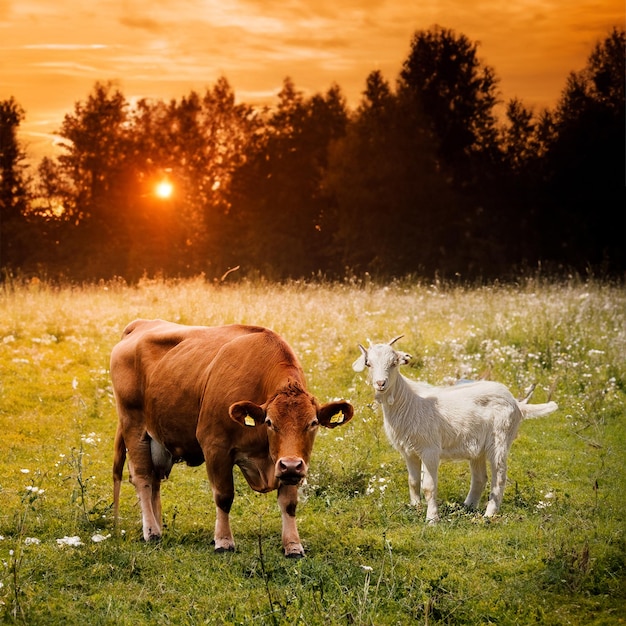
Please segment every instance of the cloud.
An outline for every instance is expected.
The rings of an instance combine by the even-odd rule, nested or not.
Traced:
[[[109,46],[102,44],[79,44],[65,43],[61,44],[57,43],[44,43],[40,44],[23,45],[23,49],[28,50],[44,50],[67,51],[98,50],[105,49],[109,47]]]

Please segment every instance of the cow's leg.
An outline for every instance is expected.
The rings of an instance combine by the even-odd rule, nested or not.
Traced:
[[[151,436],[150,441],[150,448],[154,479],[152,487],[152,496],[151,498],[154,515],[160,528],[162,527],[162,518],[161,495],[160,489],[161,481],[169,476],[173,465],[173,457],[163,445]]]
[[[145,541],[157,540],[161,537],[160,514],[160,499],[158,495],[160,488],[160,482],[155,474],[150,451],[150,440],[145,433],[141,436],[135,436],[129,435],[125,436],[128,446],[130,481],[134,486],[138,497],[142,513],[143,537]],[[158,518],[154,509],[155,497],[155,488],[157,493],[156,501],[158,502]]]
[[[437,499],[438,468],[439,464],[439,453],[435,450],[427,450],[422,453],[422,461],[424,469],[424,474],[422,482],[422,487],[427,504],[427,511],[426,518],[427,522],[431,524],[436,523],[439,519]]]
[[[478,506],[482,494],[485,488],[487,481],[486,461],[483,455],[482,457],[470,460],[471,478],[470,488],[467,496],[464,502],[464,506],[474,509]]]
[[[162,527],[162,509],[161,504],[160,489],[161,481],[156,477],[152,485],[152,495],[151,500],[153,513],[160,531],[161,531]]]
[[[211,485],[216,509],[216,514],[214,538],[215,552],[235,551],[235,544],[230,525],[229,516],[234,497],[233,467],[226,462],[223,456],[214,460],[205,453],[208,477]]]
[[[280,484],[278,491],[278,502],[282,518],[282,543],[286,557],[295,558],[299,558],[304,556],[304,550],[300,540],[296,522],[296,510],[298,502],[298,485],[286,485]]]

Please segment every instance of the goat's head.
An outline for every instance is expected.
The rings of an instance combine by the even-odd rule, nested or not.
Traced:
[[[400,335],[387,343],[371,345],[368,349],[359,344],[361,355],[353,364],[353,370],[361,373],[367,366],[372,385],[377,394],[385,394],[391,387],[400,365],[407,364],[411,358],[410,354],[396,350],[391,346],[404,335]]]

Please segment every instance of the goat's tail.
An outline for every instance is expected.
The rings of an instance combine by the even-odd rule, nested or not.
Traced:
[[[114,444],[113,479],[113,512],[115,525],[117,524],[118,516],[120,491],[123,474],[124,465],[126,460],[126,446],[121,427],[121,424],[118,423]]]
[[[544,416],[552,413],[558,409],[557,403],[551,400],[550,402],[541,404],[530,404],[519,402],[517,402],[523,415],[524,419],[534,418]]]
[[[552,413],[558,409],[558,405],[553,400],[546,403],[538,404],[529,404],[528,402],[533,393],[536,386],[534,383],[526,392],[525,398],[518,400],[518,405],[523,415],[524,419],[544,416]]]

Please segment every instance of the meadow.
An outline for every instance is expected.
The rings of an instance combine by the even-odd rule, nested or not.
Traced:
[[[529,278],[508,285],[466,286],[406,280],[383,285],[368,281],[264,283],[227,281],[220,285],[202,279],[60,286],[37,281],[3,284],[0,299],[0,621],[21,624],[256,624],[357,625],[418,624],[624,624],[626,617],[626,495],[626,290],[621,286],[591,279],[551,280]],[[139,317],[209,325],[239,322],[265,325],[280,333],[301,357],[311,391],[323,402],[342,397],[354,403],[355,417],[347,426],[319,432],[296,516],[307,557],[295,561],[282,556],[277,495],[251,492],[237,469],[232,521],[237,551],[216,555],[211,544],[215,513],[204,467],[175,466],[162,491],[165,528],[161,542],[146,544],[141,539],[141,521],[133,486],[123,483],[119,526],[113,525],[111,463],[116,417],[108,369],[110,351],[128,322]],[[467,462],[441,464],[440,480],[441,523],[425,525],[425,510],[409,506],[406,466],[384,437],[381,411],[364,376],[351,370],[360,343],[386,341],[401,334],[397,347],[414,355],[402,373],[437,385],[480,376],[504,382],[518,398],[530,384],[537,383],[533,401],[555,400],[561,408],[550,416],[524,422],[509,455],[508,483],[500,513],[490,521],[461,507],[470,482]]]

